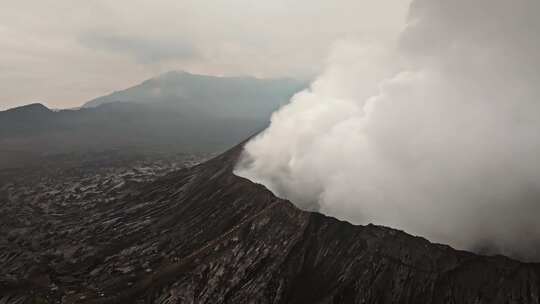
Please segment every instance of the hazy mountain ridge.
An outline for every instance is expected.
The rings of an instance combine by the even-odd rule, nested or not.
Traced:
[[[173,71],[145,81],[136,86],[95,99],[86,103],[82,106],[87,108],[113,102],[126,102],[150,104],[164,104],[181,106],[185,109],[195,113],[211,113],[216,116],[242,118],[267,118],[280,106],[286,104],[293,94],[305,88],[308,84],[292,79],[285,78],[279,79],[261,79],[250,77],[221,77],[193,74],[181,71]]]
[[[152,150],[163,150],[167,152],[210,152],[221,151],[253,133],[262,129],[268,124],[271,113],[288,100],[302,85],[292,80],[260,80],[253,78],[222,78],[174,72],[165,74],[149,80],[138,86],[96,100],[79,109],[53,111],[40,104],[33,104],[0,112],[0,168],[22,166],[45,155],[76,152],[95,151],[120,148]],[[177,88],[186,92],[185,96],[179,96]],[[156,88],[160,88],[161,94],[154,94]]]
[[[0,161],[0,166],[23,166],[46,155],[114,149],[173,152],[212,152],[222,150],[249,134],[266,126],[267,121],[251,119],[231,119],[219,118],[207,115],[186,113],[175,107],[165,106],[151,106],[140,104],[114,103],[87,109],[75,110],[64,110],[56,112],[47,112],[42,115],[31,115],[29,120],[21,119],[19,114],[15,119],[0,119]]]

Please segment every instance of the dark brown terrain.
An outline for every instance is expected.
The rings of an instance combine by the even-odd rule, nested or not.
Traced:
[[[233,175],[233,169],[241,150],[240,146],[205,163],[171,173],[155,181],[114,192],[110,200],[91,201],[83,204],[84,199],[68,199],[62,204],[42,204],[40,200],[13,200],[5,187],[0,194],[0,303],[416,303],[487,303],[540,303],[540,268],[538,264],[526,264],[500,256],[487,257],[456,250],[389,228],[372,225],[356,226],[320,214],[302,211],[289,202],[278,198],[262,186]]]

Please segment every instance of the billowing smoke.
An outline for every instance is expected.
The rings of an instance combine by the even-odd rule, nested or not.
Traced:
[[[527,258],[538,257],[540,240],[540,20],[540,0],[416,0],[411,5],[408,21],[395,44],[364,47],[347,41],[336,44],[325,71],[308,90],[299,93],[285,106],[273,115],[270,127],[249,143],[236,173],[263,184],[280,196],[287,198],[305,209],[311,209],[359,224],[374,223],[398,228],[464,249],[485,250]]]

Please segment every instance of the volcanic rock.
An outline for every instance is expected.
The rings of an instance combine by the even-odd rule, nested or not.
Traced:
[[[501,256],[483,256],[457,250],[389,228],[374,225],[358,226],[316,213],[298,210],[291,202],[278,198],[264,187],[234,175],[232,170],[243,148],[239,146],[203,164],[180,170],[140,187],[134,192],[106,203],[95,204],[79,211],[44,213],[34,206],[20,206],[21,215],[30,221],[31,229],[21,230],[17,221],[3,221],[7,216],[15,217],[19,214],[2,214],[0,242],[0,303],[336,303],[487,303],[540,303],[540,268],[538,264],[523,263]],[[35,248],[27,243],[49,239],[51,244]],[[16,229],[10,237],[4,232]]]

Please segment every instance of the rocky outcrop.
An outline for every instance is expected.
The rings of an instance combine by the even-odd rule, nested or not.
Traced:
[[[500,256],[487,257],[456,250],[389,228],[371,225],[357,226],[315,213],[301,211],[289,202],[278,198],[262,186],[236,176],[231,172],[241,150],[240,146],[203,164],[171,174],[113,201],[70,212],[41,213],[35,229],[54,235],[54,243],[42,244],[37,233],[29,245],[20,239],[25,236],[24,227],[3,227],[3,231],[12,230],[12,237],[1,235],[0,302],[75,303],[446,303],[538,303],[540,299],[540,268],[538,264],[526,264]],[[26,213],[40,211],[21,207]]]

